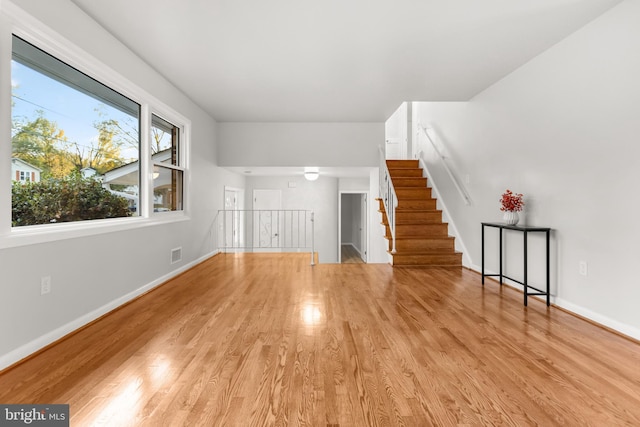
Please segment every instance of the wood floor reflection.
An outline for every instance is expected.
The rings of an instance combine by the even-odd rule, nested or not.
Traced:
[[[519,293],[491,282],[482,288],[479,275],[468,270],[400,269],[374,264],[324,264],[309,266],[308,254],[227,254],[214,257],[24,363],[0,375],[0,403],[70,403],[72,426],[245,426],[290,425],[323,426],[375,426],[540,425],[601,426],[640,425],[640,345],[535,300],[525,309]]]

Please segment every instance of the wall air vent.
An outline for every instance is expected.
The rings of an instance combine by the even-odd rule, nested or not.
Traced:
[[[174,264],[180,262],[182,259],[182,248],[180,247],[171,250],[171,264]]]

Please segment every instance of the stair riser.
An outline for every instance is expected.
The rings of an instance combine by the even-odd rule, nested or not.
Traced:
[[[393,255],[393,265],[396,266],[402,265],[419,266],[429,266],[436,265],[441,266],[445,265],[452,266],[459,266],[462,262],[462,253],[454,253],[456,254],[442,255],[438,254],[418,255]]]
[[[417,226],[413,225],[401,225],[397,224],[395,233],[397,238],[408,237],[423,237],[448,236],[448,228],[447,224],[426,224]]]
[[[395,188],[403,187],[407,187],[426,188],[427,182],[427,178],[417,178],[395,177],[391,177]]]
[[[417,161],[398,161],[392,160],[387,162],[391,178],[399,200],[395,219],[396,233],[395,252],[392,256],[392,265],[400,267],[441,267],[458,268],[462,266],[462,254],[455,251],[455,239],[448,236],[448,224],[442,222],[442,212],[437,209],[437,200],[432,198],[431,190],[427,185],[427,180],[423,175],[423,171],[419,166]],[[388,240],[389,252],[394,248],[387,216],[381,206],[385,228],[385,236]]]
[[[421,219],[413,219],[405,220],[398,218],[397,217],[396,221],[396,225],[433,225],[442,223],[442,222],[440,218],[434,219],[429,218]]]
[[[436,199],[418,200],[407,199],[403,200],[398,200],[398,209],[407,209],[428,210],[436,210],[437,206],[437,202]]]
[[[389,169],[394,168],[419,168],[419,161],[417,160],[387,160],[386,162],[387,166]]]
[[[392,169],[394,170],[389,170],[392,180],[396,178],[414,178],[421,177],[423,176],[422,171],[422,169]]]
[[[396,187],[396,194],[399,200],[427,200],[431,199],[431,189],[426,187],[422,188],[400,188]]]
[[[402,212],[396,211],[396,224],[431,224],[442,223],[442,216],[441,212],[437,211],[429,212]]]
[[[436,250],[441,250],[448,253],[455,251],[455,242],[453,238],[425,238],[421,239],[396,239],[396,252],[407,252],[411,251],[418,252],[422,252]],[[392,250],[392,242],[389,242],[389,250]]]

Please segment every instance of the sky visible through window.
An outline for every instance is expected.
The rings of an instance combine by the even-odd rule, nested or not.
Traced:
[[[116,120],[123,126],[135,119],[123,112],[105,104],[100,101],[52,79],[15,61],[12,61],[12,118],[24,121],[36,120],[39,110],[43,116],[49,120],[56,123],[58,128],[63,130],[69,142],[76,143],[80,146],[88,149],[98,140],[98,130],[93,126],[94,122],[110,119]],[[122,147],[122,156],[127,159],[138,159],[137,148],[129,147]],[[12,129],[12,137],[16,132],[20,129]]]

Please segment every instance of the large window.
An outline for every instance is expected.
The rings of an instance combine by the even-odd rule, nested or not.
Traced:
[[[152,118],[151,139],[151,148],[153,168],[153,182],[154,212],[183,210],[183,165],[180,147],[180,128],[154,114]]]
[[[155,105],[136,102],[21,38],[14,35],[12,45],[11,80],[12,85],[11,152],[12,162],[11,227],[148,215],[152,212],[182,211],[184,207],[185,155],[183,140],[186,121],[176,114],[151,114]],[[142,114],[149,114],[149,132],[141,131]],[[140,171],[150,171],[149,175],[143,175]]]
[[[140,147],[139,139],[140,105],[14,35],[12,50],[12,157],[40,171],[40,181],[34,182],[21,176],[12,186],[12,225],[17,226],[130,216],[137,215],[140,183],[138,166]],[[133,164],[135,172],[128,175],[126,181],[108,182],[104,176]]]

